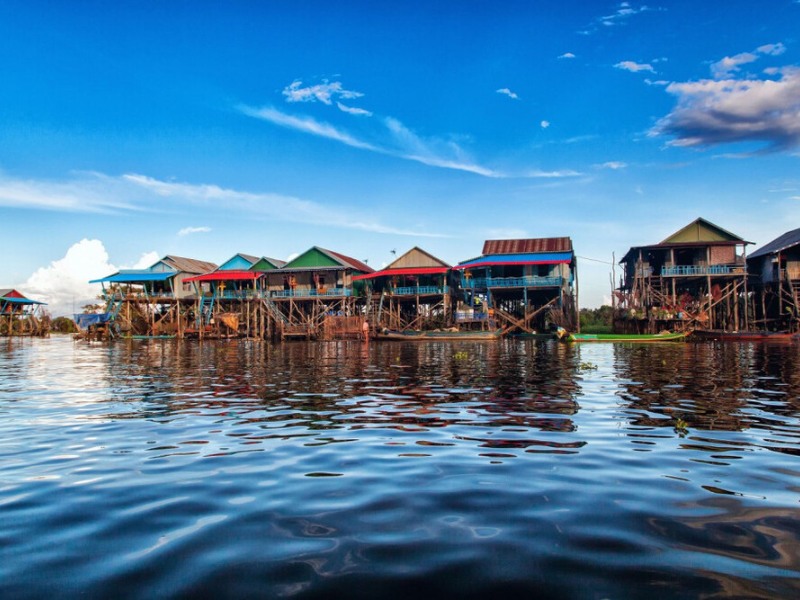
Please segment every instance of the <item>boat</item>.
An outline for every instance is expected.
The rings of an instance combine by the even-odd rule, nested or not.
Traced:
[[[411,330],[407,331],[385,330],[376,332],[372,339],[378,340],[397,341],[468,341],[495,340],[502,337],[502,330],[498,329],[496,330],[482,331],[423,331]]]
[[[777,332],[767,331],[733,331],[711,330],[694,330],[692,334],[693,338],[708,340],[733,341],[790,341],[796,338],[797,334],[791,332],[781,331]]]
[[[592,334],[566,333],[559,338],[563,341],[575,343],[594,342],[639,343],[667,342],[680,341],[684,340],[689,334],[689,332],[663,332],[656,334]]]

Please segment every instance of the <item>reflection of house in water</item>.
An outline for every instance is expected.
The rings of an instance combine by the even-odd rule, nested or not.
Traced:
[[[464,323],[494,321],[507,332],[515,331],[529,333],[545,330],[550,324],[562,326],[570,330],[577,330],[578,320],[577,295],[577,266],[570,237],[553,238],[486,240],[481,257],[459,263],[454,269],[461,273],[462,302],[456,312],[456,320]]]
[[[800,327],[800,229],[795,229],[784,234],[753,252],[747,259],[748,270],[751,274],[752,285],[756,293],[754,305],[757,323],[765,330],[780,330],[789,329],[796,332]]]
[[[450,265],[419,248],[414,247],[383,269],[372,273],[355,276],[353,281],[363,281],[366,285],[366,295],[367,301],[366,312],[376,329],[386,328],[399,331],[414,330],[427,330],[450,326],[452,301],[451,294],[452,289],[448,281]]]
[[[747,275],[745,263],[745,246],[751,243],[701,218],[699,218],[657,244],[630,248],[620,262],[624,269],[624,274],[616,295],[615,330],[621,333],[656,333],[662,330],[678,330],[688,327],[732,330],[747,329],[749,325],[745,300],[747,296]]]

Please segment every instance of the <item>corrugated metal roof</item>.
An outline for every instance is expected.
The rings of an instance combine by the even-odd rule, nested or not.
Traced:
[[[793,246],[800,244],[800,228],[787,232],[752,253],[748,255],[748,258],[756,258],[760,256],[777,253]]]
[[[516,254],[499,254],[484,256],[460,263],[453,269],[461,269],[476,268],[492,266],[516,265],[552,264],[569,263],[573,260],[573,255],[570,251],[560,253],[538,253]]]
[[[161,272],[139,271],[121,271],[104,278],[89,281],[89,283],[139,283],[157,281],[163,281],[175,276],[178,272]]]
[[[326,253],[333,258],[344,265],[364,273],[371,273],[375,270],[373,269],[363,262],[343,254],[317,247],[318,250]]]
[[[485,240],[482,255],[535,253],[552,252],[572,252],[573,250],[571,239],[568,237],[550,238],[514,239],[498,240]]]
[[[200,274],[215,270],[219,266],[214,263],[188,258],[168,255],[157,262],[163,262],[180,272]]]
[[[228,271],[217,271],[196,276],[184,279],[184,282],[207,281],[231,281],[254,280],[263,276],[265,272],[238,270],[230,270]]]
[[[46,305],[46,303],[26,298],[9,297],[0,297],[0,301],[4,303],[27,305],[37,304],[38,305]]]

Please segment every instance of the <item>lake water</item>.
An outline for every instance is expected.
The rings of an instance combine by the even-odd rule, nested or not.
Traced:
[[[121,341],[105,346],[58,338],[0,340],[0,598],[331,597],[484,597],[501,592],[529,598],[800,598],[800,344],[681,343],[653,345],[571,345],[515,339],[498,342],[323,342],[275,344],[260,342]]]

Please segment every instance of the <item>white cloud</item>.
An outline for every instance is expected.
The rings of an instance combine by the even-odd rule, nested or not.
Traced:
[[[81,173],[74,180],[67,182],[24,180],[10,178],[0,173],[0,206],[74,212],[97,213],[113,213],[136,210],[136,205],[129,201],[120,197],[119,193],[109,193],[109,181],[101,175],[94,173]]]
[[[359,108],[355,107],[350,107],[345,105],[340,102],[337,102],[337,107],[343,112],[354,115],[361,116],[372,116],[373,113],[364,109]]]
[[[617,170],[626,168],[628,166],[627,163],[619,161],[609,161],[604,163],[599,167],[613,170]]]
[[[551,124],[550,122],[546,120],[542,120],[540,123],[540,127],[543,129],[547,129],[550,125]]]
[[[672,144],[678,146],[701,146],[740,142],[765,142],[769,150],[786,150],[800,145],[800,67],[786,67],[777,71],[779,79],[709,80],[671,84],[665,89],[678,98],[676,106],[670,114],[660,120],[650,134],[655,135],[665,134],[675,138]]]
[[[665,86],[669,85],[670,82],[666,80],[652,80],[648,78],[645,78],[644,82],[648,85],[655,86]]]
[[[576,55],[570,52],[567,52],[563,54],[558,56],[557,58],[562,59],[572,59],[576,58]]]
[[[636,73],[637,72],[648,72],[655,73],[655,71],[652,66],[653,65],[647,64],[637,63],[633,61],[622,61],[614,65],[614,67],[620,69],[625,70]]]
[[[18,286],[31,297],[48,303],[47,310],[54,316],[62,316],[81,311],[82,305],[98,303],[97,296],[101,290],[100,284],[89,284],[88,281],[109,275],[119,270],[109,262],[108,254],[102,242],[96,239],[83,239],[70,247],[62,258],[51,262],[49,266],[39,268],[23,283]]]
[[[148,251],[150,252],[143,253],[137,261],[136,263],[129,267],[131,269],[144,269],[148,268],[154,264],[162,258],[157,252],[153,251]],[[122,269],[128,268],[123,266]]]
[[[327,105],[331,105],[334,98],[345,99],[354,99],[364,96],[359,92],[344,89],[342,82],[329,82],[326,80],[321,84],[303,87],[303,83],[299,80],[296,80],[282,91],[288,102],[314,102],[319,101]]]
[[[628,2],[621,2],[618,6],[617,10],[610,15],[604,16],[599,18],[600,23],[605,26],[611,26],[619,24],[623,22],[632,16],[645,12],[653,10],[660,10],[651,8],[646,5],[642,5],[638,7],[633,6]]]
[[[518,99],[518,95],[510,90],[509,88],[502,88],[497,90],[496,89],[496,93],[502,94],[507,96],[510,98],[514,99]]]
[[[313,135],[330,139],[340,142],[352,147],[375,151],[381,150],[372,144],[359,140],[347,133],[338,129],[332,125],[319,122],[310,117],[295,117],[268,106],[257,109],[240,105],[240,110],[245,115],[264,120],[283,127],[300,131]]]
[[[206,226],[202,226],[200,227],[187,227],[183,228],[178,232],[178,236],[185,236],[197,233],[207,233],[211,231],[211,228]]]
[[[725,57],[711,65],[711,72],[714,78],[719,79],[727,78],[740,71],[740,66],[746,64],[752,63],[759,59],[761,55],[778,56],[784,53],[787,48],[781,43],[770,44],[762,45],[752,52],[746,52],[737,54],[731,57]]]

